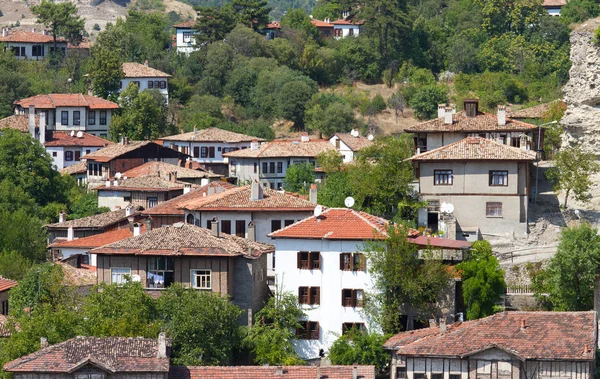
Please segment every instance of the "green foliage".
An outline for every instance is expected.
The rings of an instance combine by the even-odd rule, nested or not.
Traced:
[[[89,65],[91,84],[92,89],[95,95],[99,96],[106,99],[116,100],[119,91],[121,87],[121,81],[123,74],[121,55],[119,51],[97,44],[92,47],[91,52],[91,60]]]
[[[448,99],[448,90],[446,87],[437,85],[426,85],[414,93],[410,100],[410,104],[414,111],[415,115],[418,119],[429,119],[437,117],[437,105],[441,103],[446,103]]]
[[[320,188],[319,187],[318,198],[319,204],[329,207],[345,207],[344,200],[348,197],[353,195],[353,191],[350,185],[349,174],[344,171],[336,171],[328,174]]]
[[[546,159],[552,159],[561,146],[562,142],[563,129],[559,122],[562,118],[566,110],[566,106],[560,101],[553,102],[542,118],[543,123],[548,123],[554,121],[558,123],[546,125],[544,128],[544,135],[543,145],[544,155]]]
[[[306,106],[305,120],[306,128],[310,133],[318,132],[322,135],[330,136],[337,132],[349,132],[357,123],[354,117],[354,112],[348,103],[342,98],[334,94],[322,93],[316,93]]]
[[[285,177],[283,181],[283,185],[285,190],[290,192],[307,193],[310,186],[315,180],[314,166],[308,163],[303,164],[293,164],[288,166]]]
[[[64,37],[68,39],[72,42],[77,43],[81,40],[84,29],[84,20],[77,15],[77,9],[75,5],[69,2],[61,3],[55,3],[47,0],[43,0],[40,4],[31,7],[32,13],[38,17],[37,22],[49,28],[54,40],[54,50],[56,51],[56,42],[57,37]]]
[[[332,2],[327,2],[319,1],[315,7],[313,8],[312,15],[315,19],[319,20],[323,20],[327,19],[334,20],[338,19],[340,16],[342,11],[342,7],[340,4]]]
[[[286,28],[302,32],[306,36],[315,40],[319,40],[319,32],[317,28],[311,23],[311,19],[304,9],[290,9],[286,14],[281,20],[281,27],[285,29]]]
[[[71,204],[70,210],[68,214],[70,219],[78,219],[110,211],[110,208],[106,207],[98,207],[98,195],[94,192],[87,192],[87,188],[73,187],[70,198]]]
[[[406,106],[406,100],[403,94],[399,91],[395,92],[392,96],[391,95],[387,102],[387,106],[391,109],[393,109],[395,113],[396,121],[397,122],[399,113],[403,114],[405,106]]]
[[[100,28],[99,24],[96,23],[96,25],[95,23],[92,29],[95,31],[99,31],[101,30],[101,26]]]
[[[23,315],[26,308],[33,310],[43,304],[49,304],[55,306],[66,300],[69,296],[68,290],[64,287],[62,281],[64,275],[61,266],[50,263],[43,263],[32,267],[27,271],[17,287],[14,287],[10,292],[9,302],[11,315],[15,316],[19,316]]]
[[[292,342],[295,338],[295,329],[301,326],[298,320],[305,315],[298,303],[297,296],[292,293],[276,290],[275,295],[269,299],[265,307],[256,313],[253,326],[249,328],[248,333],[244,340],[245,345],[249,347],[253,354],[255,363],[261,365],[265,364],[274,365],[299,365],[303,362],[294,351]]]
[[[600,10],[596,1],[592,0],[569,0],[566,5],[561,8],[560,21],[567,25],[574,23],[579,23],[591,18],[594,18],[600,15]]]
[[[500,267],[498,260],[492,253],[492,249],[489,241],[477,241],[473,245],[467,259],[457,266],[457,270],[461,271],[463,286],[463,296],[466,307],[467,319],[475,319],[485,317],[494,313],[494,307],[497,302],[505,292],[506,286],[504,279],[504,272]]]
[[[579,146],[564,149],[558,152],[555,157],[555,166],[550,168],[546,173],[546,177],[553,182],[555,191],[565,191],[565,196],[564,207],[567,208],[569,196],[572,192],[576,200],[583,202],[589,202],[589,192],[592,186],[591,175],[599,171],[600,167],[596,161],[593,154],[583,152]]]
[[[165,9],[165,5],[163,1],[161,0],[136,0],[136,1],[133,8],[134,9],[138,11],[164,11]]]
[[[26,259],[22,254],[16,251],[9,251],[5,250],[0,252],[0,276],[13,280],[18,281],[22,280],[25,274],[30,268],[32,264],[30,260]]]
[[[363,332],[353,329],[348,332],[334,341],[329,352],[329,358],[334,365],[352,365],[356,364],[363,365],[374,365],[379,372],[389,363],[389,353],[383,349],[383,344],[387,341],[388,337],[377,333]]]

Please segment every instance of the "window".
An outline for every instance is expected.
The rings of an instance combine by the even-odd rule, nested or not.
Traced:
[[[350,28],[352,29],[349,29],[349,33],[348,34],[349,36],[353,36],[354,34],[354,29]]]
[[[342,306],[347,307],[363,307],[364,303],[364,291],[361,289],[342,289]]]
[[[124,202],[129,203],[131,202],[131,196],[124,196],[123,199]]]
[[[253,173],[255,173],[256,175],[257,171],[257,166],[258,166],[256,162],[254,162],[253,167]]]
[[[490,171],[489,174],[489,185],[492,186],[508,186],[508,171]]]
[[[414,379],[425,379],[425,374],[423,373],[414,373],[413,375]]]
[[[271,173],[275,173],[275,162],[270,162],[269,165],[269,170],[270,168],[269,172]]]
[[[267,162],[263,162],[262,165],[262,172],[263,174],[267,174],[268,172],[268,164]]]
[[[151,81],[148,81],[148,89],[153,89],[154,87],[153,85],[153,81],[149,80]]]
[[[207,229],[211,229],[212,223],[213,222],[209,219],[210,220],[206,220],[206,227]]]
[[[498,202],[487,202],[486,205],[486,216],[489,217],[502,217],[502,203]]]
[[[116,284],[124,284],[126,281],[126,276],[130,276],[131,274],[131,269],[129,268],[111,268],[111,283]]]
[[[88,111],[88,125],[95,125],[96,113],[95,111]]]
[[[80,125],[80,111],[74,111],[73,114],[73,125],[78,126]]]
[[[106,125],[107,123],[107,112],[105,111],[100,111],[99,118],[99,124],[102,125]]]
[[[271,223],[271,232],[274,232],[280,229],[281,229],[281,220],[272,220]]]
[[[342,30],[340,29],[334,29],[334,36],[337,37],[341,37],[342,35]]]
[[[364,323],[343,323],[342,326],[342,335],[344,335],[351,331],[353,329],[362,333],[365,329]]]
[[[365,259],[364,254],[355,253],[354,255],[353,253],[353,271],[364,271],[364,265],[365,267],[364,261]]]
[[[440,210],[440,201],[438,200],[428,200],[428,204],[427,208],[428,212],[439,212]]]
[[[211,158],[215,158],[215,148],[214,146],[210,146],[209,148],[209,152],[208,157]]]
[[[64,125],[69,125],[68,118],[68,111],[62,111],[61,114],[61,124]]]
[[[32,48],[32,56],[37,57],[43,57],[44,55],[44,45],[33,45]]]
[[[364,254],[360,253],[340,253],[340,270],[345,271],[365,271],[366,267],[366,262]]]
[[[65,161],[73,161],[73,152],[71,151],[65,151]]]
[[[0,308],[1,313],[0,314],[4,315],[8,315],[9,305],[7,300],[1,302],[1,310]]]
[[[406,379],[406,367],[397,367],[396,370],[396,378],[399,379]]]
[[[284,227],[286,227],[293,224],[294,222],[294,220],[285,220],[284,223]]]
[[[86,155],[91,153],[91,150],[90,149],[86,149],[85,155],[86,153]]]
[[[52,152],[52,157],[57,157],[57,152],[55,151]]]
[[[197,145],[196,147],[193,147],[193,157],[199,157],[200,153],[200,149]]]
[[[434,170],[434,185],[452,185],[453,183],[453,174],[452,170]]]
[[[188,42],[191,40],[192,33],[190,32],[184,32],[182,33],[183,35],[183,41]]]
[[[443,379],[443,374],[441,373],[432,373],[431,375],[431,379]]]
[[[154,207],[158,205],[158,201],[157,197],[147,197],[147,208],[149,209]]]
[[[196,289],[211,289],[211,270],[191,270],[192,283],[192,287]]]
[[[449,379],[461,379],[461,375],[459,374],[450,374],[449,377]]]
[[[298,339],[313,340],[319,340],[319,323],[310,321],[302,321],[298,323],[302,326],[296,329],[296,335]]]
[[[208,154],[208,147],[204,146],[203,145],[200,149],[201,153],[201,155],[200,153],[201,158],[207,158]]]
[[[164,81],[160,81],[160,89],[166,89],[166,83],[168,82]]]
[[[15,56],[26,56],[25,51],[25,47],[14,47],[14,46],[10,48],[13,52]]]
[[[277,162],[277,173],[282,173],[283,171],[283,163],[281,162]]]
[[[133,81],[133,82],[138,88],[139,89],[141,84],[140,81]]]
[[[304,270],[311,270],[315,269],[319,270],[321,268],[320,263],[320,252],[315,252],[301,251],[297,253],[297,268]]]
[[[174,279],[173,264],[173,257],[150,257],[148,261],[147,282],[147,288],[166,288],[171,285]]]
[[[81,153],[80,151],[75,151],[74,154],[74,160],[76,161],[80,161]]]
[[[195,223],[195,219],[193,214],[188,214],[186,218],[186,223],[189,224],[194,225]]]
[[[299,304],[316,305],[320,305],[320,287],[299,287],[298,296],[298,300]]]
[[[161,88],[160,87],[160,82],[158,81],[154,81],[154,87],[157,89]]]
[[[246,224],[244,220],[236,220],[236,236],[240,237],[245,238],[246,228]]]
[[[231,234],[231,221],[229,220],[221,220],[221,230],[222,232],[227,234]]]

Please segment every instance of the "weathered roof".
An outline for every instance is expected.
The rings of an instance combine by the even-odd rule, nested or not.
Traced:
[[[20,115],[15,115],[9,116],[0,120],[0,129],[15,129],[25,133],[29,132],[29,115],[24,115],[18,114]],[[35,117],[35,122],[36,128],[39,124],[39,117],[37,114]]]
[[[370,146],[374,143],[367,138],[362,136],[355,137],[349,133],[336,133],[335,136],[336,136],[353,151],[355,152]]]
[[[122,173],[122,177],[133,178],[144,176],[153,176],[157,175],[164,178],[167,178],[169,173],[175,172],[177,178],[191,179],[196,178],[219,178],[223,176],[221,175],[208,172],[179,166],[164,162],[156,161],[151,161]]]
[[[408,356],[465,357],[492,348],[500,349],[514,355],[522,360],[537,359],[551,360],[590,361],[594,359],[596,344],[596,312],[543,312],[503,312],[481,319],[450,326],[445,333],[440,333],[438,328],[428,328],[411,341],[409,332],[400,333],[388,340],[384,347],[397,349],[397,354]]]
[[[29,108],[29,106],[33,105],[38,109],[54,109],[57,107],[87,107],[92,110],[99,109],[117,109],[120,107],[116,103],[94,96],[79,94],[45,94],[43,95],[38,95],[23,99],[14,102],[14,104],[22,107],[23,108]]]
[[[17,30],[10,33],[5,37],[0,36],[0,42],[5,42],[28,43],[53,43],[53,35],[45,35],[45,34],[22,30]],[[57,39],[57,43],[63,43],[67,41],[63,38],[59,37]]]
[[[268,235],[273,238],[327,239],[332,240],[359,240],[382,239],[387,238],[387,229],[389,224],[388,220],[360,211],[346,208],[328,208],[322,212],[320,216],[311,216]]]
[[[82,267],[77,268],[65,263],[59,262],[58,264],[62,267],[64,276],[63,277],[63,285],[70,286],[75,286],[79,287],[84,286],[92,286],[97,284],[96,267],[86,265],[82,265]]]
[[[271,212],[286,211],[305,211],[312,212],[317,205],[291,194],[266,188],[263,189],[263,198],[258,200],[251,200],[251,186],[244,186],[235,188],[210,196],[191,199],[180,204],[180,208],[195,211],[211,210],[228,211],[267,211]]]
[[[45,144],[46,147],[53,147],[51,146],[60,147],[62,146],[67,147],[75,146],[86,147],[104,147],[115,143],[85,132],[76,132],[71,136],[71,132],[63,131],[53,131],[49,133],[48,132]]]
[[[48,247],[55,248],[78,248],[89,249],[99,247],[125,239],[133,236],[133,232],[128,228],[123,228],[102,233],[80,238],[74,239],[70,241],[62,239],[57,239]]]
[[[444,118],[436,118],[410,127],[405,129],[406,132],[414,133],[423,132],[480,132],[503,131],[526,131],[537,128],[537,126],[519,121],[510,119],[507,116],[505,125],[498,125],[497,115],[488,113],[477,112],[476,117],[467,117],[464,110],[453,115],[453,124],[446,124]]]
[[[114,181],[111,181],[111,186],[99,186],[91,189],[97,191],[141,191],[164,192],[182,189],[187,185],[192,187],[196,185],[184,182],[161,177],[155,174],[156,175],[150,175],[140,176],[133,178],[122,179],[118,180],[118,185],[114,185]]]
[[[120,372],[169,372],[169,358],[157,358],[158,348],[157,340],[144,338],[102,337],[76,337],[58,344],[53,345],[5,364],[3,369],[8,372],[70,373],[86,364],[93,364],[113,373]]]
[[[160,255],[175,256],[179,255],[192,256],[244,256],[252,258],[274,250],[273,245],[256,242],[243,238],[222,233],[218,237],[213,235],[212,230],[188,224],[177,223],[173,225],[154,229],[148,232],[95,249],[91,250],[92,253],[101,254],[140,255]]]
[[[409,241],[415,244],[422,246],[429,246],[433,248],[452,249],[465,249],[471,247],[471,243],[467,241],[455,240],[445,238],[433,237],[420,235],[409,239]]]
[[[205,142],[218,142],[231,143],[250,142],[254,140],[259,141],[266,141],[264,139],[243,134],[237,133],[214,127],[203,129],[201,129],[195,132],[194,131],[186,133],[164,137],[160,140],[169,141],[182,141]]]
[[[126,209],[121,209],[109,212],[108,212],[73,220],[66,221],[62,223],[56,223],[45,225],[49,228],[67,228],[71,227],[76,228],[104,228],[117,223],[127,218],[126,213]]]
[[[227,182],[217,181],[208,184],[197,189],[193,189],[187,193],[162,203],[152,208],[143,211],[143,215],[178,215],[183,216],[185,212],[180,207],[184,204],[195,199],[199,199],[237,187]]]
[[[6,291],[18,285],[18,283],[17,282],[0,276],[0,292]]]
[[[180,23],[173,25],[173,27],[177,29],[177,28],[184,29],[193,28],[196,24],[196,20],[192,20]]]
[[[563,109],[567,108],[566,104],[560,100],[556,100],[551,102],[547,103],[540,104],[535,106],[522,109],[512,112],[508,112],[508,116],[512,118],[526,119],[530,119],[543,118],[550,108],[552,106],[558,102]]]
[[[275,21],[270,22],[272,23],[268,23],[265,27],[265,29],[281,29],[281,25],[279,20],[278,22],[277,20]]]
[[[335,24],[328,22],[315,19],[311,19],[311,24],[318,28],[321,27],[333,28]]]
[[[561,7],[566,5],[566,0],[544,0],[542,6],[545,7]]]
[[[535,157],[517,148],[513,147],[480,137],[468,137],[454,143],[420,154],[416,155],[411,158],[414,161],[462,160],[497,160],[520,161],[533,161]]]
[[[329,141],[320,140],[305,142],[285,140],[287,141],[278,140],[261,144],[258,149],[254,150],[250,149],[244,149],[222,154],[226,157],[237,158],[266,158],[289,157],[304,157],[313,158],[323,152],[336,149]]]
[[[88,160],[92,160],[98,162],[108,162],[123,155],[148,145],[154,145],[158,149],[170,149],[176,156],[187,157],[188,155],[174,150],[152,141],[129,141],[126,143],[117,143],[98,150],[84,157]],[[147,157],[151,159],[155,157]]]
[[[153,78],[157,77],[164,78],[170,78],[170,75],[159,70],[152,68],[145,64],[141,64],[133,62],[127,62],[122,64],[123,73],[125,78]]]
[[[0,337],[10,337],[11,335],[11,331],[9,327],[8,328],[7,317],[1,314],[0,315]]]
[[[350,379],[354,377],[361,379],[375,379],[375,366],[325,366],[321,367],[315,366],[285,366],[281,367],[273,366],[233,366],[229,367],[219,366],[185,367],[181,366],[179,367],[171,367],[169,374],[169,379],[237,379],[241,378],[248,379],[308,379],[317,378],[340,379]],[[356,377],[352,374],[356,370]]]
[[[73,175],[82,173],[86,173],[87,169],[87,163],[83,160],[73,165],[68,166],[58,171],[62,174],[65,175]]]
[[[330,23],[337,25],[360,25],[364,24],[364,21],[360,20],[359,21],[355,21],[351,19],[339,19]]]

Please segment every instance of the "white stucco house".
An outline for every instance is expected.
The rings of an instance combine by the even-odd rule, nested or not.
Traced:
[[[38,60],[44,59],[50,55],[54,48],[54,44],[53,37],[44,30],[37,32],[35,30],[29,31],[21,30],[11,31],[7,28],[3,28],[0,43],[4,44],[7,49],[11,50],[17,59]],[[63,38],[57,38],[57,48],[63,55],[66,51],[69,42]]]
[[[542,6],[550,16],[560,16],[561,10],[566,4],[566,0],[544,0],[542,4]]]
[[[187,55],[197,50],[196,41],[193,35],[197,33],[197,31],[193,29],[196,24],[196,20],[193,20],[181,23],[180,23],[173,26],[176,32],[175,41],[175,48],[177,53],[182,53]]]
[[[124,76],[121,80],[121,84],[120,89],[123,90],[133,81],[138,87],[140,91],[148,89],[150,90],[154,89],[159,91],[165,98],[168,104],[168,80],[172,76],[168,74],[148,66],[148,61],[145,61],[145,64],[141,64],[133,62],[129,62],[123,63],[123,72]]]
[[[360,33],[360,28],[364,23],[361,21],[355,21],[347,19],[340,19],[335,21],[331,22],[334,26],[333,31],[333,35],[335,39],[338,39],[348,37],[357,37]]]
[[[352,130],[351,133],[336,133],[328,140],[340,153],[343,157],[343,162],[348,163],[354,161],[356,153],[363,149],[372,145],[373,136],[363,137],[356,130]]]
[[[46,134],[46,141],[44,144],[46,150],[52,158],[54,166],[58,170],[74,165],[80,162],[86,155],[96,151],[106,146],[113,144],[112,142],[90,134],[81,131],[77,132],[73,131],[69,132],[63,131],[53,131]]]

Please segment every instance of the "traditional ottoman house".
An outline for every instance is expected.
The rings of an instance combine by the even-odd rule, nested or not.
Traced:
[[[147,59],[143,64],[132,62],[127,62],[122,64],[123,74],[120,85],[120,90],[124,90],[131,82],[135,83],[140,91],[145,90],[150,90],[154,89],[159,91],[165,98],[165,100],[168,104],[168,80],[172,76],[168,74],[156,69],[149,67]]]
[[[353,129],[350,133],[335,133],[329,140],[343,156],[343,162],[348,163],[355,160],[355,155],[361,150],[372,145],[372,136],[366,137],[360,136],[359,132]]]
[[[122,173],[121,177],[133,178],[145,176],[152,176],[169,177],[169,175],[174,175],[178,181],[186,182],[191,184],[204,185],[208,184],[210,182],[220,180],[224,176],[204,170],[189,168],[191,162],[187,162],[186,167],[158,161],[151,161]]]
[[[0,315],[8,315],[9,307],[9,302],[8,304],[10,288],[11,289],[15,287],[19,284],[15,281],[0,276]]]

